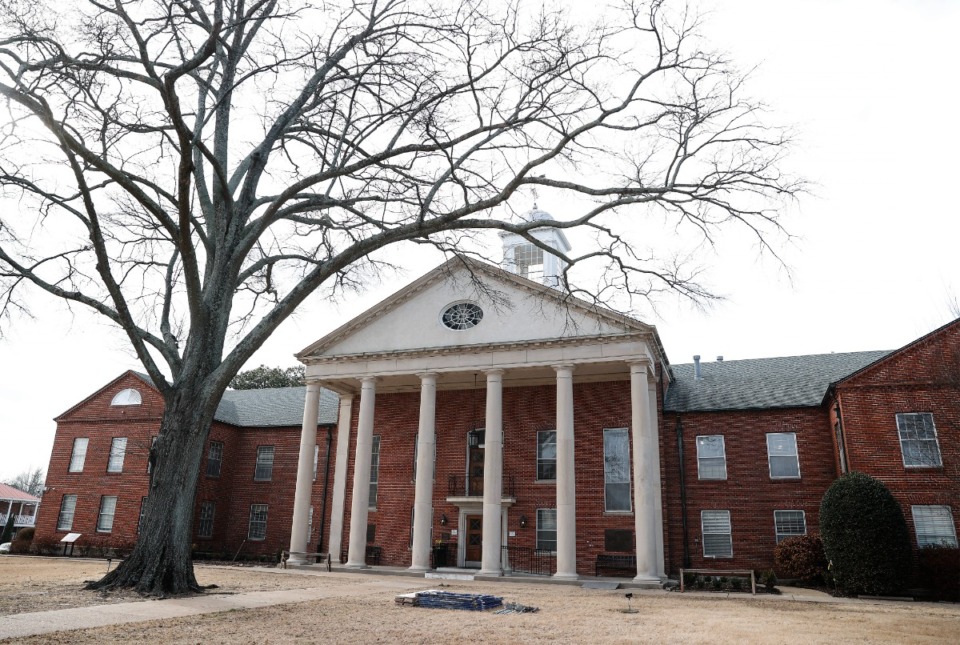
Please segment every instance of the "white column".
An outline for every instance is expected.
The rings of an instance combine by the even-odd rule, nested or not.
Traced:
[[[350,568],[366,568],[365,558],[369,497],[371,459],[375,404],[375,377],[363,377],[361,381],[360,407],[359,412],[355,457],[348,559],[346,566]]]
[[[653,380],[649,385],[648,396],[650,415],[650,423],[653,440],[653,456],[655,489],[655,500],[656,516],[655,520],[657,544],[657,571],[660,581],[666,581],[665,569],[662,494],[662,484],[660,464],[660,439],[658,417],[657,381]]]
[[[502,459],[502,380],[503,370],[495,369],[486,372],[487,380],[485,432],[483,515],[482,540],[482,560],[479,575],[501,576]]]
[[[437,375],[433,373],[420,374],[421,384],[421,393],[419,423],[417,439],[417,466],[414,509],[413,544],[410,570],[420,572],[428,570],[430,566],[430,532],[433,510],[433,483],[434,479],[436,388]]]
[[[307,563],[304,555],[294,555],[306,552],[308,539],[307,534],[313,482],[313,463],[316,441],[320,392],[320,384],[316,382],[307,383],[302,425],[292,522],[289,564],[300,565]]]
[[[647,371],[647,363],[635,363],[630,365],[631,383],[632,431],[634,453],[633,465],[634,483],[634,512],[635,518],[637,573],[636,582],[659,582],[657,562],[656,511],[655,489],[656,485],[653,458],[657,451],[652,444],[653,437],[650,418]]]
[[[328,552],[339,561],[342,546],[343,526],[347,472],[348,468],[350,433],[351,429],[353,394],[340,394],[336,450],[336,457],[331,510],[331,519],[328,546]]]
[[[557,394],[556,405],[556,445],[557,453],[556,476],[557,532],[557,571],[554,577],[564,579],[576,579],[576,521],[573,388],[573,365],[555,365]]]

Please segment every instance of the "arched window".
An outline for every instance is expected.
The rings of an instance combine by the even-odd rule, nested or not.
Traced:
[[[129,388],[121,391],[114,396],[111,402],[111,406],[125,406],[140,405],[142,402],[141,394],[135,389]]]

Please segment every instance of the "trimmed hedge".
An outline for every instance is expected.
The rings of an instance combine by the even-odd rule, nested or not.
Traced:
[[[820,510],[820,529],[826,557],[832,566],[831,570],[839,591],[850,595],[859,594],[884,595],[894,594],[905,587],[909,580],[911,565],[911,550],[909,532],[901,508],[888,489],[879,481],[862,473],[852,472],[836,480],[822,498]]]
[[[809,584],[821,585],[826,582],[828,565],[822,541],[818,534],[810,534],[783,539],[775,548],[775,570],[781,578],[790,578],[797,579]]]
[[[930,545],[919,549],[918,555],[919,586],[932,590],[935,600],[960,601],[960,548],[936,545]]]

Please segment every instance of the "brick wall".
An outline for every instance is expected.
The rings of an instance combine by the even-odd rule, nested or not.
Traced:
[[[837,476],[828,416],[825,407],[776,410],[666,414],[661,429],[662,474],[666,487],[666,507],[665,530],[669,544],[668,571],[675,572],[683,565],[683,539],[677,435],[677,418],[682,424],[690,564],[694,568],[772,568],[776,537],[774,519],[774,510],[804,510],[808,534],[817,531],[819,502],[823,494]],[[730,510],[733,551],[733,558],[704,558],[700,515],[703,510]],[[800,479],[771,479],[768,463],[766,433],[796,432],[800,471]],[[699,480],[696,441],[697,435],[723,435],[725,443],[727,480]]]
[[[132,373],[127,373],[59,417],[47,478],[46,503],[40,506],[35,539],[39,544],[59,541],[67,532],[56,529],[63,494],[77,494],[77,503],[71,531],[83,534],[78,547],[100,544],[113,547],[128,547],[135,541],[142,497],[148,493],[147,460],[152,439],[159,431],[163,402],[158,392]],[[194,521],[194,543],[197,550],[233,556],[240,548],[243,555],[273,554],[289,545],[300,436],[300,427],[260,429],[237,428],[214,422],[199,473]],[[326,429],[321,428],[318,434],[318,474],[313,493],[315,512],[310,545],[316,549],[324,485],[323,476],[326,454]],[[269,504],[266,539],[246,542],[251,504]],[[275,449],[273,476],[267,483],[252,481],[258,445],[273,445]],[[96,529],[101,499],[103,495],[118,496],[113,528],[109,533],[98,533]],[[121,473],[106,473],[111,440],[115,437],[127,437],[127,448]],[[196,537],[201,504],[210,500],[216,503],[212,538]],[[82,473],[67,472],[76,437],[88,437],[87,454]],[[207,477],[207,456],[212,440],[224,443],[223,460],[219,477]],[[110,406],[115,393],[131,387],[141,392],[143,403],[137,406]],[[329,508],[325,526],[329,527]]]
[[[840,405],[847,459],[850,470],[863,472],[877,478],[887,486],[900,503],[916,547],[916,537],[911,505],[944,505],[952,507],[955,529],[960,536],[960,400],[960,324],[953,323],[923,338],[867,370],[839,384],[832,406]],[[904,466],[896,420],[897,413],[931,413],[935,424],[942,465],[927,467]]]
[[[604,551],[604,529],[634,530],[633,513],[604,513],[603,428],[630,428],[630,402],[629,381],[616,382],[580,384],[574,385],[578,573],[592,575],[596,555]],[[415,488],[413,473],[414,447],[418,425],[419,393],[377,393],[374,432],[381,436],[378,502],[376,511],[370,511],[368,522],[376,525],[376,544],[382,548],[384,565],[410,566],[410,524]],[[537,431],[555,429],[556,405],[555,385],[514,388],[503,388],[503,416],[504,432],[503,471],[505,483],[511,477],[516,485],[516,502],[508,511],[507,530],[516,533],[506,541],[517,546],[535,548],[537,509],[556,508],[556,483],[536,481]],[[463,477],[466,471],[468,431],[484,426],[485,389],[471,390],[437,392],[436,413],[437,456],[434,489],[433,539],[446,538],[458,525],[458,506],[447,502],[449,476]],[[347,490],[344,545],[348,544],[356,432],[353,432]],[[352,426],[356,429],[359,405],[355,405]],[[527,528],[520,528],[520,516],[527,517]],[[449,519],[446,527],[439,525],[443,514]]]

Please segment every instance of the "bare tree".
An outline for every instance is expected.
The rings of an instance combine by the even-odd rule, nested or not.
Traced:
[[[38,467],[20,473],[14,477],[6,481],[5,483],[21,491],[28,493],[37,497],[42,497],[44,491],[45,479],[43,468]]]
[[[37,290],[95,311],[120,327],[166,401],[139,544],[128,559],[93,587],[133,587],[148,594],[197,590],[190,553],[196,475],[216,405],[231,379],[285,318],[316,290],[331,296],[360,287],[389,266],[377,252],[404,241],[432,245],[449,254],[482,253],[479,232],[489,228],[527,235],[535,226],[583,227],[594,232],[597,246],[581,256],[564,258],[573,268],[586,265],[603,276],[595,290],[566,289],[605,302],[614,294],[642,297],[668,290],[699,301],[712,296],[670,258],[631,243],[631,228],[693,228],[708,242],[724,224],[743,224],[764,248],[782,231],[777,219],[779,200],[799,189],[777,169],[787,140],[781,130],[763,125],[760,107],[741,96],[742,80],[724,57],[704,49],[690,16],[666,11],[659,2],[630,1],[591,27],[576,23],[561,9],[510,0],[365,0],[319,3],[266,0],[88,0],[71,9],[39,0],[0,0],[0,94],[8,107],[0,136],[0,185],[18,207],[5,209],[0,222],[0,310],[7,316],[28,310],[28,299]],[[506,201],[524,186],[554,191],[586,206],[568,218],[530,223],[512,216]]]

